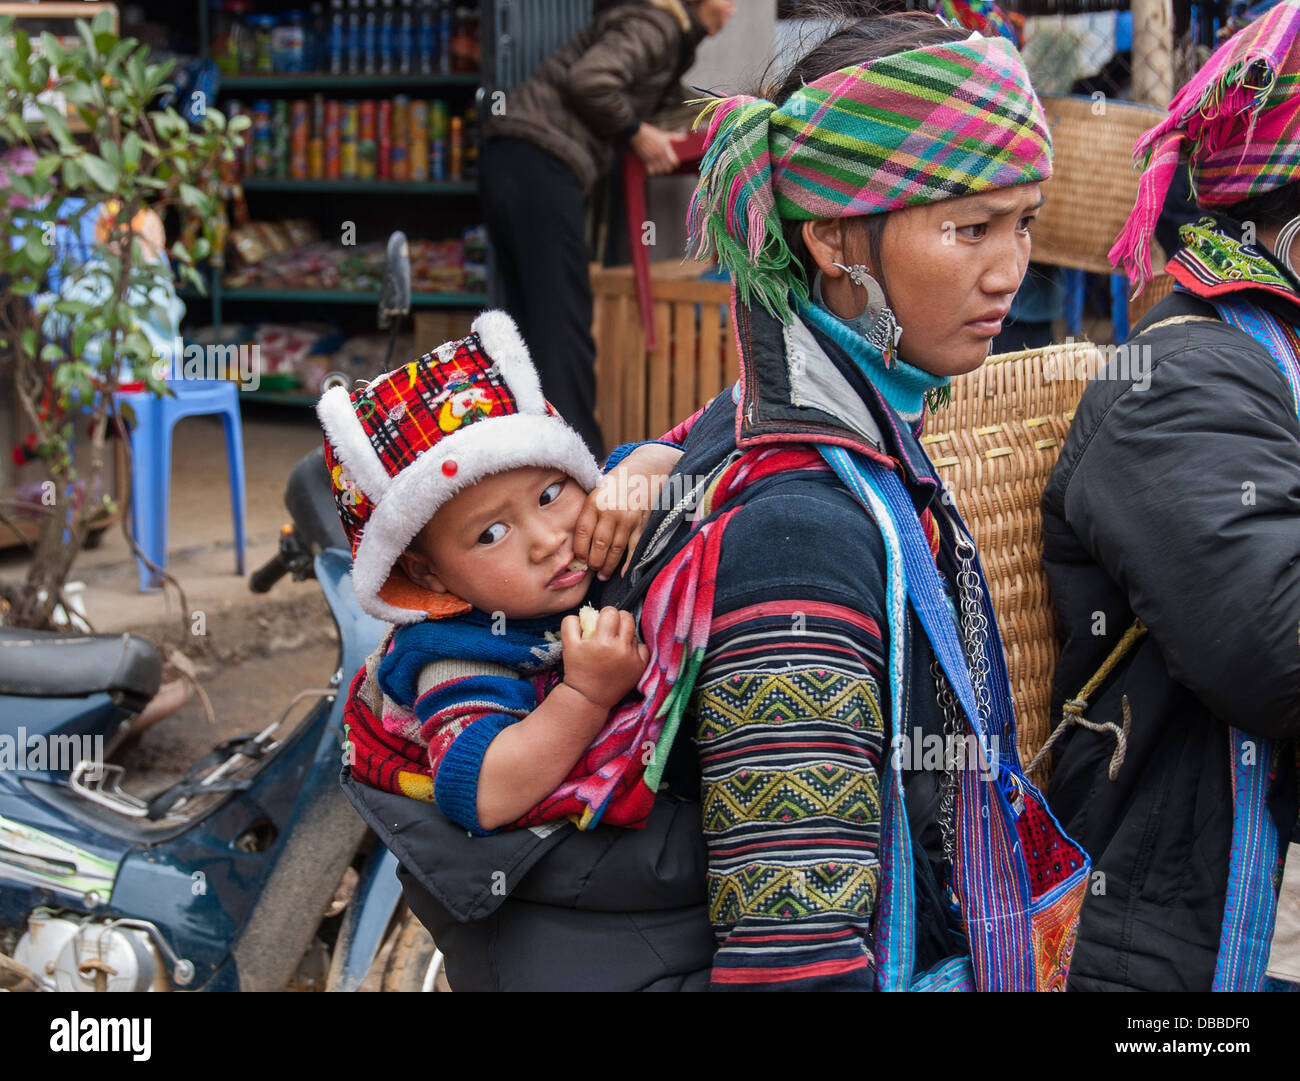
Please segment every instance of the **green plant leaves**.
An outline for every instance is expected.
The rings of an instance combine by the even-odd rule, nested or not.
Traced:
[[[79,35],[84,43],[91,59],[96,61],[99,57],[98,50],[95,43],[95,35],[90,26],[82,19],[75,20],[75,26]]]
[[[87,302],[73,299],[57,299],[51,307],[57,312],[71,316],[79,316],[93,310],[93,306]]]
[[[51,134],[55,139],[61,150],[66,152],[77,147],[72,137],[65,116],[61,110],[48,103],[39,103],[39,108]]]
[[[193,185],[182,182],[179,186],[179,194],[183,205],[205,216],[211,213],[211,200],[202,190]]]
[[[30,38],[23,30],[16,30],[13,35],[15,44],[10,64],[10,79],[15,87],[21,94],[27,90],[30,82]]]
[[[39,180],[44,180],[54,175],[59,169],[62,164],[62,159],[55,155],[47,155],[38,159],[34,166],[32,175]]]
[[[45,31],[40,34],[41,50],[42,56],[56,69],[62,68],[65,64],[65,52],[57,37],[49,31]]]
[[[102,190],[106,192],[115,192],[120,180],[120,171],[103,158],[87,153],[79,159],[80,164],[89,178]]]
[[[122,163],[127,173],[134,173],[138,169],[144,142],[136,131],[129,131],[124,138],[122,148]]]
[[[62,180],[64,187],[70,191],[80,190],[85,181],[85,173],[76,158],[69,158],[64,161],[62,169]]]

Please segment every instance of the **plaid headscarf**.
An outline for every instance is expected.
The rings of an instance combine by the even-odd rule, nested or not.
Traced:
[[[699,119],[709,116],[708,143],[687,222],[696,259],[714,255],[731,272],[746,305],[753,295],[779,319],[790,321],[789,291],[807,300],[807,284],[782,235],[782,222],[874,214],[1042,180],[1050,176],[1050,138],[1046,119],[1018,51],[1008,40],[972,34],[969,39],[911,50],[833,72],[803,87],[780,106],[744,94],[711,102]]]
[[[1285,0],[1222,45],[1188,84],[1172,100],[1166,120],[1143,135],[1134,148],[1134,157],[1144,165],[1136,205],[1109,255],[1112,264],[1123,267],[1140,289],[1152,276],[1150,242],[1180,157],[1186,156],[1192,188],[1199,204],[1205,207],[1231,205],[1291,182],[1300,171],[1300,49],[1296,43],[1300,24],[1300,0]]]

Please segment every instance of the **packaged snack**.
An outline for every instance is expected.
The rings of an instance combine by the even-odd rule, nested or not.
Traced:
[[[377,153],[376,134],[376,103],[372,101],[361,101],[358,108],[357,178],[363,180],[373,180],[376,176]]]
[[[394,181],[404,181],[410,179],[409,168],[409,98],[399,95],[393,99],[392,108],[390,145],[390,175]]]
[[[282,99],[274,103],[272,126],[273,149],[272,154],[273,167],[272,172],[275,177],[282,179],[287,178],[289,173],[290,145],[290,127],[288,103]]]
[[[341,107],[338,101],[330,100],[325,105],[324,140],[324,175],[326,179],[336,180],[340,178],[341,168]]]
[[[455,181],[461,181],[463,174],[463,123],[461,118],[457,116],[452,118],[450,122],[450,180]]]
[[[392,103],[386,99],[378,103],[377,136],[377,174],[379,179],[386,180],[391,178],[391,139],[390,134],[392,107]]]
[[[253,107],[253,124],[252,175],[256,177],[266,177],[272,175],[273,153],[271,107],[269,101],[259,101]]]
[[[308,145],[310,138],[310,105],[305,99],[292,101],[290,123],[290,152],[289,175],[291,179],[305,179],[308,175]]]
[[[428,177],[429,137],[429,120],[428,103],[421,101],[413,101],[410,106],[409,115],[410,140],[409,147],[409,164],[408,173],[411,181],[426,181]]]
[[[353,100],[342,105],[340,156],[341,161],[340,174],[341,178],[347,180],[357,180],[358,172],[357,145],[358,141],[358,104]]]

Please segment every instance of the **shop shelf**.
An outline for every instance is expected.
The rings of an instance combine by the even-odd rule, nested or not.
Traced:
[[[269,74],[226,75],[221,78],[220,86],[222,95],[246,91],[300,90],[325,90],[340,91],[374,89],[390,89],[400,93],[408,93],[414,89],[449,87],[477,87],[482,76],[478,73],[384,75],[336,75],[318,72],[297,75]]]
[[[220,295],[223,301],[232,301],[378,305],[379,293],[375,291],[314,290],[306,289],[238,289],[222,288]],[[412,293],[411,307],[453,307],[478,308],[486,305],[488,299],[483,293],[455,292],[451,293]],[[186,289],[177,293],[184,299],[201,299],[196,290]]]
[[[243,181],[245,192],[277,192],[346,194],[366,193],[385,194],[417,194],[472,195],[477,191],[473,181],[415,181],[363,180],[288,179],[272,178],[248,178]]]

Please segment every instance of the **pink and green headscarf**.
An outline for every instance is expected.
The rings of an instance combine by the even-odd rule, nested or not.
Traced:
[[[1131,280],[1141,286],[1152,277],[1150,243],[1179,159],[1187,160],[1192,189],[1199,204],[1206,207],[1231,205],[1294,181],[1300,172],[1300,0],[1285,0],[1222,45],[1171,102],[1167,119],[1143,135],[1134,148],[1135,160],[1144,164],[1136,205],[1109,255],[1113,265],[1123,264]]]
[[[836,71],[804,86],[779,107],[767,100],[741,95],[711,102],[700,118],[709,117],[708,142],[688,222],[695,257],[715,256],[733,275],[745,304],[755,298],[785,322],[790,318],[789,293],[807,299],[808,283],[782,236],[783,222],[876,214],[1046,179],[1051,174],[1051,145],[1046,119],[1018,51],[1008,40],[972,34],[968,40],[923,47]]]

